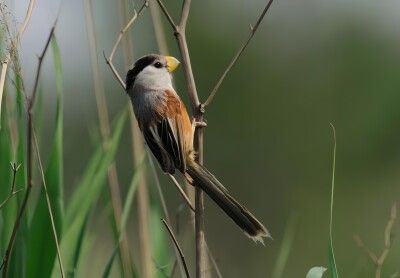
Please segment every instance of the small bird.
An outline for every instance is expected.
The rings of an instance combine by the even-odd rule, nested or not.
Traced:
[[[179,62],[175,57],[150,54],[137,60],[132,68],[128,72],[126,78],[126,90],[132,102],[135,115],[140,129],[149,148],[165,173],[175,174],[176,170],[182,173],[191,184],[200,187],[252,240],[263,242],[263,237],[270,237],[268,230],[241,204],[232,197],[225,188],[210,171],[195,161],[195,153],[193,147],[193,138],[195,127],[199,124],[191,121],[186,107],[173,87],[171,73],[179,66]]]

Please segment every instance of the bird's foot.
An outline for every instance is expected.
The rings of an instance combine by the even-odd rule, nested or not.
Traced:
[[[204,121],[203,120],[199,121],[197,119],[193,119],[192,122],[192,128],[193,132],[194,132],[196,128],[200,127],[201,128],[207,127],[207,123]]]

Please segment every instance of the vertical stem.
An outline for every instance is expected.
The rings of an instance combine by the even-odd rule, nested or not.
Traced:
[[[200,122],[203,121],[203,113],[199,99],[196,86],[190,59],[190,57],[186,37],[186,25],[189,14],[191,0],[185,0],[182,9],[182,14],[180,22],[176,29],[175,34],[182,57],[186,84],[192,108],[193,116],[195,120]],[[206,240],[205,242],[204,219],[204,193],[199,187],[195,187],[195,206],[196,210],[195,217],[195,229],[196,251],[196,278],[202,278],[207,277],[207,268],[208,262]],[[194,149],[197,154],[196,159],[199,164],[203,164],[203,128],[196,128],[194,139]]]
[[[207,272],[206,272],[208,264],[207,250],[205,238],[204,223],[204,193],[199,187],[195,187],[195,206],[196,210],[195,215],[195,229],[196,251],[196,277],[199,278],[207,277]],[[191,101],[193,116],[195,120],[200,122],[203,121],[203,114],[201,109],[194,78],[186,39],[185,28],[183,28],[183,32],[179,32],[179,26],[178,28],[178,32],[175,33],[182,56],[185,76],[188,93]],[[203,128],[196,128],[194,139],[194,148],[197,154],[196,159],[199,164],[203,164],[203,136]]]
[[[111,131],[109,121],[109,115],[104,90],[104,86],[101,75],[98,60],[98,56],[96,42],[96,38],[93,15],[93,12],[91,0],[86,0],[85,5],[87,28],[90,50],[90,54],[93,78],[95,95],[98,115],[103,143],[103,148],[106,149],[110,140]],[[116,228],[120,226],[122,211],[122,203],[116,165],[114,161],[110,166],[108,170],[108,181],[111,203],[112,203],[114,224]],[[132,277],[131,264],[131,260],[129,250],[129,243],[125,231],[120,231],[122,238],[120,242],[120,255],[123,271],[125,277]]]
[[[151,248],[150,241],[151,243],[149,224],[149,218],[150,216],[149,211],[148,190],[145,175],[146,170],[144,165],[142,170],[141,170],[138,187],[137,198],[137,202],[139,229],[139,250],[142,267],[141,268],[141,277],[148,278],[153,276],[152,265]],[[133,113],[132,106],[130,110],[131,128],[133,144],[133,155],[135,167],[141,162],[140,159],[144,154],[144,145],[141,136],[140,131]]]
[[[167,55],[169,54],[166,36],[165,37],[165,33],[161,19],[161,16],[159,8],[155,1],[150,1],[149,4],[150,11],[153,24],[154,31],[157,44],[160,54]]]
[[[139,236],[139,251],[141,263],[141,277],[148,278],[153,277],[153,266],[151,252],[151,247],[150,226],[149,219],[150,215],[149,210],[149,198],[147,182],[145,172],[146,174],[146,168],[144,165],[140,174],[137,191],[137,201]],[[133,156],[134,166],[140,164],[145,151],[142,136],[136,120],[131,105],[130,107],[130,116],[132,140]],[[133,48],[128,31],[122,39],[122,43],[125,65],[126,70],[133,62]],[[123,28],[129,19],[127,12],[128,10],[126,3],[126,0],[120,0],[119,5],[120,10],[121,26]]]

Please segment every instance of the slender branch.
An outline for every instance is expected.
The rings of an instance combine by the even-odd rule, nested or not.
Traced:
[[[206,241],[206,246],[208,254],[209,257],[211,261],[216,272],[218,278],[222,278],[223,277],[216,260],[210,248],[209,247],[207,242]]]
[[[56,23],[57,25],[57,20],[52,27],[44,48],[42,53],[41,54],[38,58],[37,74],[36,75],[32,92],[30,100],[28,104],[28,109],[32,110],[33,108],[34,102],[36,98],[38,84],[39,82],[39,78],[43,60],[49,46],[52,38],[54,34]]]
[[[384,248],[379,256],[367,248],[364,243],[358,235],[354,235],[354,239],[358,247],[370,258],[372,262],[376,265],[375,278],[380,278],[383,266],[391,247],[392,243],[392,232],[393,226],[397,217],[397,203],[394,203],[391,209],[390,217],[385,227],[384,234]]]
[[[249,36],[246,40],[233,58],[232,60],[219,79],[214,87],[211,91],[207,99],[202,106],[204,108],[209,105],[215,96],[219,88],[226,77],[227,75],[236,63],[252,39],[256,32],[260,24],[264,18],[267,12],[272,4],[273,0],[269,0],[262,12],[257,20],[256,24],[252,27],[250,27],[250,32]]]
[[[169,23],[174,31],[177,31],[177,26],[174,22],[173,18],[172,17],[168,11],[165,5],[161,0],[157,0],[158,3],[160,7],[167,19]]]
[[[23,190],[24,189],[20,189],[15,191],[15,187],[16,177],[17,172],[21,165],[22,164],[10,163],[13,174],[12,180],[11,189],[8,196],[7,197],[0,205],[0,210],[4,207],[11,198],[19,192]]]
[[[367,248],[362,240],[359,235],[354,235],[353,238],[356,244],[371,260],[374,264],[377,264],[378,262],[378,257],[375,255],[376,254]]]
[[[48,209],[50,219],[54,238],[55,244],[56,245],[57,257],[60,269],[61,276],[62,278],[66,277],[61,256],[61,253],[59,245],[59,241],[56,228],[55,225],[52,207],[47,188],[42,162],[39,150],[39,148],[36,133],[35,135],[35,130],[33,130],[34,144],[38,162],[38,166],[41,176],[44,190]]]
[[[2,97],[3,95],[5,84],[6,75],[8,67],[8,65],[12,57],[11,52],[16,49],[22,36],[26,29],[31,17],[36,0],[30,0],[26,14],[24,20],[19,29],[14,40],[11,40],[11,44],[10,49],[7,53],[5,58],[3,62],[2,63],[2,69],[0,75],[0,117],[1,115]]]
[[[123,80],[116,69],[111,60],[109,60],[105,54],[104,50],[103,52],[103,55],[105,60],[107,64],[110,68],[113,74],[117,80],[118,82],[122,87],[125,91],[126,87],[125,82]]]
[[[178,250],[180,255],[180,258],[185,270],[186,276],[188,278],[190,278],[190,276],[187,265],[185,259],[185,257],[179,244],[172,230],[169,226],[165,219],[161,219],[163,223],[167,229],[174,244]]]
[[[166,221],[171,222],[170,219],[169,214],[164,196],[158,176],[153,160],[150,154],[149,156],[148,154],[150,166],[152,170],[155,181],[156,186],[158,191],[162,209],[163,209],[164,215],[166,219]],[[184,271],[184,267],[183,265],[179,259],[179,250],[176,248],[174,248],[176,258],[176,262],[180,262],[179,264],[181,272],[182,278],[183,276]],[[173,269],[173,271],[175,267],[174,265]]]
[[[149,5],[148,0],[146,0],[141,7],[138,12],[135,10],[134,9],[134,14],[130,20],[128,22],[125,27],[120,30],[118,37],[115,43],[110,55],[108,59],[111,61],[113,60],[113,57],[122,38],[125,33],[139,16],[141,15],[148,6]]]
[[[130,20],[128,22],[120,31],[116,41],[108,58],[107,57],[104,51],[103,50],[103,55],[105,60],[107,64],[110,68],[114,76],[125,91],[125,87],[126,89],[125,83],[121,76],[116,69],[113,63],[113,58],[116,51],[124,35],[130,27],[131,27],[138,17],[142,15],[145,10],[149,5],[148,0],[146,0],[141,7],[138,12],[134,9],[134,14]]]
[[[184,0],[183,3],[182,8],[181,17],[180,21],[179,26],[181,29],[181,31],[185,32],[188,19],[190,10],[191,0]]]
[[[10,193],[7,197],[0,205],[0,210],[5,206],[12,197],[24,189],[20,189],[15,191],[14,191]]]
[[[189,198],[184,191],[178,182],[173,175],[169,174],[169,178],[171,179],[181,195],[187,204],[189,208],[193,211],[195,211],[195,209],[191,203],[190,199]]]
[[[18,229],[27,204],[31,191],[33,183],[32,154],[33,125],[33,108],[35,101],[38,82],[42,65],[43,59],[48,49],[51,40],[54,34],[54,32],[57,21],[56,21],[51,29],[49,34],[44,48],[41,54],[38,58],[38,63],[35,80],[31,96],[27,101],[27,140],[27,188],[20,208],[13,228],[12,232],[5,254],[2,265],[3,269],[3,277],[7,277],[9,259],[11,255],[15,240]]]

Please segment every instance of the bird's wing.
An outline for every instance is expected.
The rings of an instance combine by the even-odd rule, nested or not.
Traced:
[[[191,140],[191,125],[190,120],[184,105],[175,92],[166,89],[165,93],[166,97],[166,101],[162,106],[157,108],[156,110],[159,115],[159,119],[146,127],[142,127],[144,137],[150,149],[159,162],[163,170],[164,171],[173,174],[176,168],[183,172],[186,170],[186,156],[192,143]]]

